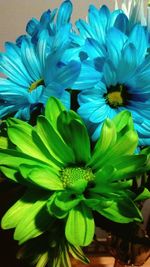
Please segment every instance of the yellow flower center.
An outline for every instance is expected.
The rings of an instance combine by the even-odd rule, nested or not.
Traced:
[[[29,92],[31,92],[37,88],[38,86],[43,85],[44,85],[44,80],[42,79],[40,79],[36,81],[31,84],[29,88]]]
[[[117,108],[118,106],[122,106],[126,105],[128,98],[129,100],[129,95],[125,86],[123,85],[119,85],[119,84],[115,86],[112,86],[108,89],[108,93],[104,95],[105,98],[107,103],[113,108]]]
[[[115,91],[117,92],[112,92],[108,93],[107,98],[107,99],[109,103],[110,104],[115,107],[120,106],[124,105],[123,104],[123,99],[121,95],[121,92],[119,92]]]

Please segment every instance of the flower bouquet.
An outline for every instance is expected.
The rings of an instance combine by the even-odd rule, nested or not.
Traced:
[[[87,21],[79,19],[76,23],[76,28],[71,25],[70,20],[72,9],[72,1],[66,0],[61,5],[59,9],[44,12],[39,20],[34,18],[29,21],[26,28],[27,34],[19,37],[15,43],[5,43],[6,52],[0,54],[0,70],[4,77],[0,79],[0,111],[1,123],[0,150],[1,192],[4,184],[9,182],[18,187],[22,195],[20,199],[12,206],[8,210],[1,219],[1,228],[6,229],[14,228],[14,238],[21,246],[18,256],[26,259],[36,267],[71,267],[71,257],[77,259],[86,264],[90,263],[84,251],[93,241],[96,237],[95,228],[99,227],[111,234],[108,244],[113,255],[122,262],[128,264],[138,264],[136,260],[140,249],[147,253],[140,265],[147,259],[150,253],[150,238],[142,228],[143,219],[141,208],[144,201],[150,198],[150,183],[149,179],[150,163],[150,42],[149,7],[146,16],[144,12],[143,1],[123,1],[120,9],[116,0],[116,9],[112,13],[105,5],[98,9],[90,4]]]

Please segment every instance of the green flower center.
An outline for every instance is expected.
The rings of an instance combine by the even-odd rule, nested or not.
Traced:
[[[84,190],[89,182],[94,181],[95,176],[94,175],[91,168],[73,167],[69,167],[61,170],[61,180],[64,188],[69,188],[74,190],[75,191],[84,191]]]
[[[112,86],[108,89],[108,93],[104,95],[105,98],[107,103],[113,108],[116,108],[120,106],[124,106],[126,105],[129,98],[129,95],[127,91],[127,88],[123,85],[117,84],[119,85],[113,86]]]
[[[44,82],[44,80],[42,79],[40,79],[36,81],[31,84],[29,88],[29,92],[31,92],[37,88],[37,87],[41,85],[45,85]]]

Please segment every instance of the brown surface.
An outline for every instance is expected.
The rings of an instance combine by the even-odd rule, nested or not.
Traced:
[[[114,258],[112,257],[103,257],[95,256],[91,256],[90,258],[89,256],[90,262],[91,263],[87,265],[77,262],[73,261],[73,263],[72,267],[87,267],[85,266],[90,267],[113,267],[114,263]]]
[[[125,266],[129,267],[132,266],[130,267],[135,267],[132,265],[128,266],[130,265],[123,265],[118,262],[117,261],[113,267],[127,267]],[[145,264],[140,266],[141,267],[150,267],[150,259],[148,260],[147,260]],[[106,267],[108,265],[104,266]]]
[[[81,263],[82,264],[78,263],[74,263],[72,267],[87,267],[85,266],[90,267],[125,267],[128,265],[119,265],[119,264],[115,266],[114,265],[115,261],[113,257],[100,257],[96,256],[98,257],[94,256],[96,257],[91,257],[91,263],[89,265],[85,265]],[[141,267],[150,267],[150,257],[145,264],[140,266]]]

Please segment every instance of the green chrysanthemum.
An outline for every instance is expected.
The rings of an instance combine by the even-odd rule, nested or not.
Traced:
[[[112,121],[108,119],[104,123],[101,135],[92,153],[90,147],[90,142],[86,127],[78,115],[72,111],[67,112],[60,102],[54,98],[50,98],[47,104],[45,112],[45,116],[39,116],[35,127],[14,118],[8,120],[8,135],[12,143],[16,144],[16,150],[0,150],[0,169],[8,178],[16,182],[22,183],[28,187],[27,193],[13,206],[7,211],[2,220],[2,226],[4,229],[15,228],[14,238],[21,244],[28,240],[38,236],[51,228],[56,218],[65,221],[65,236],[69,243],[78,246],[86,246],[92,242],[95,226],[92,211],[96,211],[110,220],[121,223],[128,223],[134,221],[141,221],[142,217],[133,200],[135,196],[130,190],[134,176],[143,170],[146,159],[146,155],[133,155],[138,142],[138,138],[136,133],[133,128],[133,124],[131,116],[129,112],[125,111],[116,116]]]

